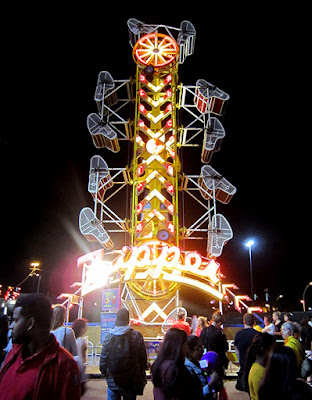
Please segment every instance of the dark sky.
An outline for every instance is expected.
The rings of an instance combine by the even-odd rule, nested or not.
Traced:
[[[255,292],[263,299],[263,289],[268,288],[273,301],[280,293],[296,309],[300,308],[299,300],[306,285],[312,278],[309,256],[309,192],[307,167],[309,157],[308,114],[311,104],[310,100],[309,41],[305,9],[270,9],[258,6],[229,9],[222,5],[188,6],[173,10],[164,7],[157,12],[132,4],[128,10],[120,6],[54,10],[14,10],[9,14],[10,30],[3,48],[3,62],[5,69],[2,79],[6,102],[1,139],[1,176],[2,186],[1,207],[3,247],[0,277],[3,284],[17,284],[27,275],[30,262],[40,260],[43,270],[42,288],[54,297],[63,291],[68,291],[70,283],[80,279],[80,272],[76,268],[76,257],[101,246],[88,243],[79,233],[78,218],[80,208],[93,205],[87,189],[90,156],[100,154],[111,167],[124,167],[127,163],[126,150],[116,155],[105,149],[100,151],[94,148],[86,124],[87,114],[97,111],[93,97],[98,72],[107,69],[115,79],[126,79],[134,74],[135,68],[128,42],[127,21],[131,16],[147,23],[161,23],[177,27],[184,18],[192,22],[197,32],[195,52],[179,69],[180,82],[191,85],[202,77],[231,95],[225,116],[220,119],[227,132],[220,152],[213,156],[211,165],[237,187],[237,192],[229,205],[217,207],[231,224],[234,236],[218,260],[229,282],[235,282],[243,292],[249,293],[249,259],[244,243],[249,237],[254,238],[253,261]],[[200,150],[183,151],[184,173],[200,173]],[[312,289],[306,293],[311,303]],[[120,235],[114,242],[123,243]],[[24,287],[31,289],[31,281]]]

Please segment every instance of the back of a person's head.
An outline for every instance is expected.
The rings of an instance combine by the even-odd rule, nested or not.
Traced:
[[[88,321],[88,320],[84,318],[81,318],[74,320],[72,324],[72,328],[75,334],[76,339],[77,338],[81,336],[82,336],[83,333],[87,325]]]
[[[180,329],[176,328],[170,328],[167,332],[164,339],[163,343],[162,343],[156,359],[152,367],[152,380],[155,387],[162,387],[164,391],[169,397],[172,396],[174,397],[177,386],[179,381],[179,377],[181,368],[184,368],[184,361],[185,355],[182,348],[186,344],[187,340],[187,336],[186,332]],[[171,376],[168,382],[163,386],[162,377],[162,371],[161,367],[163,362],[169,360],[173,361],[174,365],[171,371]]]
[[[183,312],[179,312],[177,316],[178,320],[182,320],[180,319],[184,320],[185,314]]]
[[[302,329],[301,325],[297,322],[293,322],[293,326],[294,336],[298,338],[300,338],[301,333]]]
[[[50,329],[52,313],[51,301],[46,295],[39,293],[34,293],[30,294],[21,295],[16,301],[15,308],[21,307],[21,313],[25,318],[27,320],[33,317],[37,326],[43,329]]]
[[[264,315],[264,319],[265,317],[270,324],[272,322],[272,318],[271,314],[268,313]]]
[[[206,325],[206,318],[203,316],[199,316],[198,319],[198,323],[199,327],[204,328]]]
[[[270,399],[273,395],[283,398],[291,399],[292,397],[297,376],[297,368],[296,357],[294,351],[288,347],[284,346],[277,346],[271,354],[266,369],[265,378],[264,376],[263,382],[259,389],[259,400]]]
[[[54,330],[58,328],[63,325],[66,319],[66,307],[60,304],[53,306],[53,311],[51,325],[51,330]]]
[[[255,322],[255,318],[253,314],[247,313],[245,313],[243,317],[243,321],[244,325],[253,326],[254,326]]]
[[[186,332],[180,329],[176,328],[172,328],[167,331],[164,340],[161,346],[160,353],[163,357],[165,359],[177,360],[181,359],[181,354],[182,346],[186,343],[187,339],[187,335]]]
[[[291,336],[294,335],[294,323],[290,321],[286,322],[282,325],[282,332],[284,332],[287,336]]]
[[[127,309],[123,308],[117,311],[116,317],[115,326],[121,327],[119,326],[125,326],[129,324],[129,312]]]
[[[216,324],[221,325],[222,325],[224,321],[224,317],[220,311],[217,311],[213,313],[212,318],[212,322],[213,320]]]
[[[255,361],[257,357],[267,357],[268,352],[276,345],[276,340],[274,336],[267,333],[263,333],[259,332],[254,337],[251,345],[247,351],[244,368],[245,374],[248,379],[248,374],[252,365]]]

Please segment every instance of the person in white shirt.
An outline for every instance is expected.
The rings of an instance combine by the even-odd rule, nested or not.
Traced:
[[[265,314],[264,317],[264,323],[265,327],[262,329],[262,333],[268,333],[272,335],[276,334],[275,333],[275,326],[272,322],[272,316],[269,314]]]

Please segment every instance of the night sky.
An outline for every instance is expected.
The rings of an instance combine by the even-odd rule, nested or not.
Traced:
[[[75,264],[78,257],[101,246],[86,241],[78,230],[79,210],[86,206],[92,207],[92,199],[87,190],[90,157],[100,154],[111,167],[124,167],[128,164],[126,142],[118,155],[106,149],[98,150],[94,147],[86,125],[86,116],[97,110],[93,98],[98,72],[108,70],[115,79],[126,79],[134,75],[135,68],[128,39],[127,20],[132,17],[147,23],[160,23],[178,27],[184,19],[191,21],[197,30],[195,52],[179,68],[179,80],[189,86],[202,77],[231,95],[225,115],[219,118],[227,132],[220,151],[212,156],[211,165],[237,187],[237,192],[228,206],[218,204],[217,210],[227,218],[233,229],[234,237],[225,247],[222,256],[218,259],[227,282],[234,282],[248,295],[250,283],[248,249],[243,245],[247,239],[254,238],[253,255],[254,289],[262,302],[267,287],[272,301],[283,293],[281,307],[301,310],[299,300],[305,287],[312,278],[309,256],[309,238],[310,200],[307,168],[309,156],[309,130],[308,111],[310,107],[310,48],[306,9],[271,9],[253,6],[228,9],[224,6],[186,7],[169,11],[155,5],[157,12],[142,5],[119,9],[94,7],[60,10],[12,10],[9,15],[10,31],[2,50],[5,69],[2,80],[6,101],[1,138],[1,171],[2,193],[1,200],[2,252],[0,283],[16,285],[28,274],[31,261],[40,261],[43,269],[41,288],[54,298],[63,291],[70,291],[69,285],[82,277]],[[200,149],[183,150],[184,173],[200,174]],[[204,254],[205,245],[193,240],[194,249]],[[117,249],[123,245],[123,235],[113,237]],[[29,279],[21,288],[30,291],[36,283]],[[312,307],[312,288],[307,291],[307,300]],[[115,200],[126,210],[124,197]],[[190,291],[184,291],[187,299]]]

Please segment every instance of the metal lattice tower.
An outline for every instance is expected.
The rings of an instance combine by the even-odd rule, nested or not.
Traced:
[[[94,199],[94,209],[87,207],[81,210],[79,219],[80,231],[90,241],[98,241],[108,252],[115,246],[110,236],[127,232],[130,237],[130,245],[114,251],[117,256],[112,262],[104,261],[105,276],[102,283],[97,283],[94,287],[123,283],[122,300],[126,306],[129,299],[133,302],[134,312],[138,320],[145,322],[152,311],[159,315],[148,323],[153,324],[160,315],[164,321],[173,312],[170,297],[176,293],[181,283],[203,291],[222,302],[232,296],[237,309],[248,308],[242,300],[249,300],[248,296],[237,296],[229,289],[238,289],[235,285],[221,282],[220,265],[214,260],[221,255],[225,244],[234,236],[230,224],[222,214],[217,213],[217,202],[228,204],[237,190],[233,185],[210,165],[214,153],[220,150],[226,131],[217,117],[224,114],[229,95],[204,79],[198,79],[195,85],[188,86],[178,82],[178,68],[194,51],[196,32],[190,21],[183,21],[178,28],[161,25],[149,25],[132,18],[128,22],[129,42],[133,49],[133,58],[136,65],[136,74],[134,78],[116,81],[108,71],[99,72],[94,98],[99,112],[88,115],[87,124],[93,143],[97,149],[107,149],[114,153],[119,152],[121,141],[129,141],[134,145],[131,165],[121,168],[110,168],[101,156],[97,155],[91,158],[90,164],[88,190]],[[179,155],[180,147],[201,146],[201,160],[204,165],[198,175],[189,175],[182,170]],[[187,226],[181,226],[179,219],[179,197],[183,192],[191,197],[202,210],[202,215]],[[130,220],[119,217],[111,199],[129,185],[132,186],[131,215]],[[193,238],[206,240],[207,255],[202,256],[196,251],[183,251],[180,247],[181,242]],[[179,112],[187,113],[189,122],[186,126],[177,125]],[[82,257],[79,265],[85,265],[83,285],[88,281],[88,267],[85,262],[87,258]],[[136,301],[135,296],[149,301],[142,310]],[[98,258],[100,252],[93,253],[92,259]],[[169,299],[168,303],[160,305],[160,301]],[[130,106],[134,106],[134,116],[130,112]],[[105,259],[106,252],[100,256]]]

